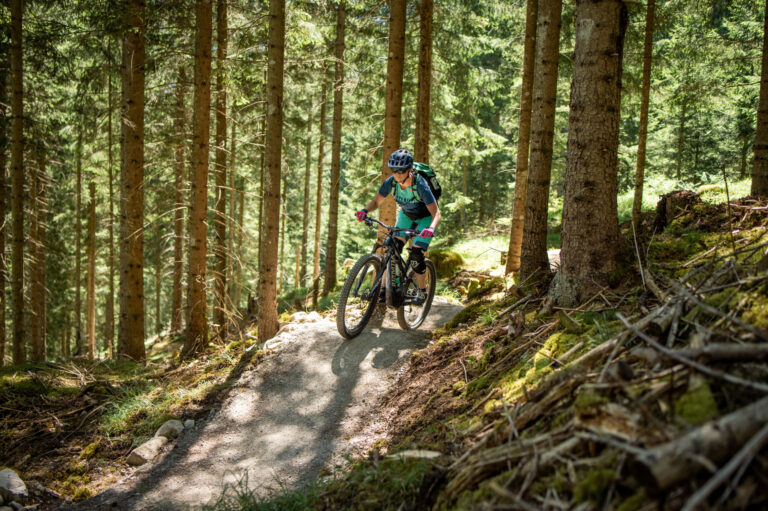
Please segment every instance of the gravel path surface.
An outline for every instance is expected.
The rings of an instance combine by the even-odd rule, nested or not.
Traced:
[[[376,404],[394,379],[392,373],[402,368],[412,350],[425,346],[424,334],[450,320],[462,307],[436,300],[425,324],[414,333],[399,330],[392,310],[380,327],[370,326],[355,340],[343,342],[332,319],[287,325],[278,335],[282,342],[279,353],[244,373],[209,420],[198,423],[193,430],[184,432],[164,456],[137,470],[114,487],[70,509],[83,510],[165,510],[188,509],[212,503],[221,496],[226,485],[238,485],[265,492],[279,485],[294,487],[313,480],[323,467],[339,459],[342,452],[356,451],[368,445],[363,427],[376,420]]]

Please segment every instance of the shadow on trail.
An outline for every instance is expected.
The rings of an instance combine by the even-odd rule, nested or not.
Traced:
[[[226,400],[211,420],[180,438],[175,448],[160,462],[133,480],[119,485],[79,505],[75,509],[185,509],[209,503],[221,497],[225,486],[236,488],[244,482],[260,495],[269,495],[269,489],[282,486],[292,488],[311,482],[339,449],[349,446],[343,436],[367,414],[376,413],[372,406],[391,384],[386,375],[395,364],[405,361],[411,351],[424,346],[426,333],[451,318],[462,307],[442,303],[433,309],[429,323],[420,330],[409,332],[387,326],[369,328],[353,340],[344,342],[330,321],[307,324],[297,331],[295,340],[286,344],[278,355],[264,360],[254,372],[245,375],[232,389]]]

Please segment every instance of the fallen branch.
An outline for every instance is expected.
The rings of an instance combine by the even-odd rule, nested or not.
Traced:
[[[760,450],[768,439],[768,424],[766,424],[756,435],[752,437],[730,461],[702,487],[694,493],[682,508],[682,511],[691,511],[697,507],[701,501],[705,499],[733,473],[738,468],[745,465],[748,465],[751,460]]]
[[[755,327],[736,318],[728,316],[727,314],[713,307],[712,307],[701,301],[692,294],[686,290],[683,286],[677,285],[679,291],[687,298],[695,303],[700,308],[708,313],[719,317],[723,317],[727,319],[731,322],[747,330],[761,340],[768,342],[768,335]]]
[[[643,483],[657,490],[664,490],[693,477],[707,464],[722,462],[763,428],[768,420],[768,396],[745,407],[704,425],[677,439],[636,455],[630,465],[631,469]]]
[[[752,344],[720,343],[712,343],[702,347],[676,350],[676,353],[683,357],[691,359],[718,362],[741,362],[762,361],[768,359],[768,343]]]
[[[698,371],[709,376],[727,381],[734,384],[748,387],[761,392],[768,393],[768,385],[761,383],[743,379],[706,366],[683,356],[677,352],[663,346],[647,335],[640,331],[628,322],[621,314],[617,312],[617,316],[623,324],[640,338],[665,355]]]

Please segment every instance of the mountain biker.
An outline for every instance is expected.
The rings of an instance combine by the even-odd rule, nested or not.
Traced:
[[[426,181],[413,171],[413,156],[407,149],[398,149],[392,153],[388,161],[388,166],[394,174],[383,182],[376,197],[369,202],[366,207],[355,213],[358,221],[363,221],[369,213],[378,208],[390,193],[394,193],[394,199],[401,208],[397,217],[396,228],[405,229],[420,229],[421,231],[410,250],[407,266],[414,269],[414,281],[419,289],[418,296],[412,299],[413,305],[421,305],[426,301],[425,276],[426,265],[424,253],[428,248],[434,232],[441,220],[441,212],[430,188]],[[405,244],[405,238],[397,237],[397,249],[400,254]]]

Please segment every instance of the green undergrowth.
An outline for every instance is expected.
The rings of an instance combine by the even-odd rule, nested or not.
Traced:
[[[313,310],[312,305],[312,288],[303,288],[293,288],[278,297],[278,312],[280,313]],[[338,285],[325,296],[322,295],[322,285],[319,291],[318,302],[318,312],[323,313],[327,312],[333,309],[338,302],[338,298],[342,286]]]
[[[324,475],[313,483],[297,491],[278,486],[271,489],[262,489],[257,495],[247,490],[247,479],[226,488],[216,504],[202,508],[207,511],[279,511],[332,510],[340,509],[366,511],[372,509],[398,511],[428,509],[434,496],[428,489],[440,474],[436,463],[423,459],[411,459],[394,456],[379,460],[364,460],[351,463],[344,470]]]
[[[91,363],[80,359],[65,363],[29,364],[0,368],[0,400],[8,411],[0,421],[0,452],[4,452],[4,464],[19,470],[24,479],[33,479],[67,497],[80,501],[116,482],[129,449],[150,438],[161,424],[168,419],[199,419],[236,379],[236,372],[244,360],[250,360],[259,352],[252,334],[242,339],[225,345],[215,346],[196,360],[168,367],[178,354],[172,338],[153,339],[148,350],[148,358],[162,354],[158,361],[139,364],[122,360]]]

